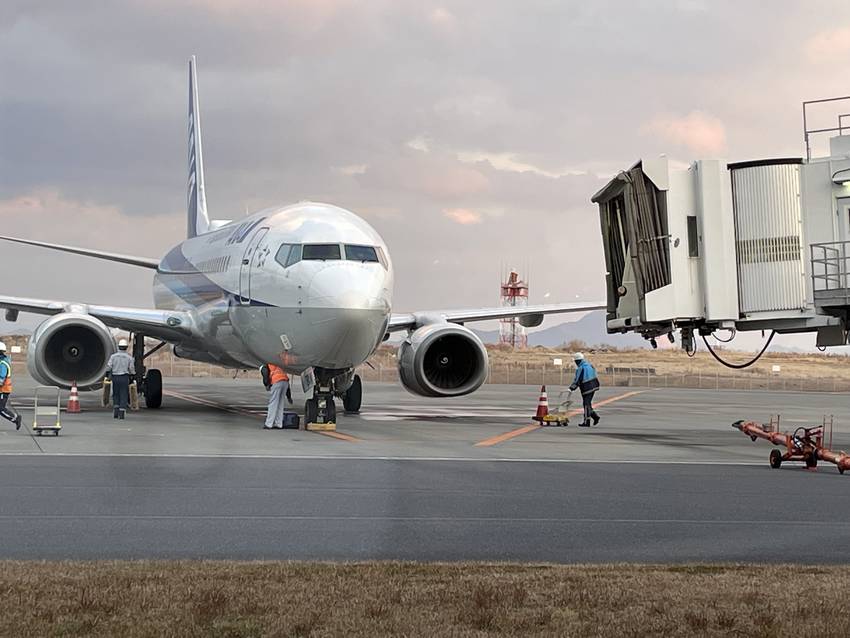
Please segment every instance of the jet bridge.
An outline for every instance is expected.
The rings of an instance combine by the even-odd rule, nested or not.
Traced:
[[[843,126],[842,115],[838,127],[805,131],[808,156],[810,135],[830,132],[829,157],[778,158],[732,163],[712,159],[696,160],[686,169],[671,169],[665,158],[640,161],[619,174],[591,198],[599,207],[607,274],[607,329],[609,333],[638,332],[651,341],[680,329],[684,349],[693,350],[695,334],[706,336],[717,331],[771,330],[780,333],[816,332],[819,347],[845,345],[850,321],[850,129]]]

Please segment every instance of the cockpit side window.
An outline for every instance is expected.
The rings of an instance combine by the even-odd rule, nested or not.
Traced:
[[[340,244],[303,244],[302,260],[341,260]]]
[[[383,266],[385,270],[388,270],[389,264],[387,257],[382,248],[379,245],[376,249],[380,263]]]
[[[379,261],[377,253],[375,248],[371,246],[345,244],[345,258],[350,261],[371,262],[379,263]]]
[[[296,263],[301,260],[302,248],[301,244],[282,244],[277,253],[275,259],[281,266],[288,267]]]
[[[288,265],[287,263],[290,252],[293,247],[293,244],[282,244],[279,249],[275,257],[276,261],[282,266],[286,267]]]

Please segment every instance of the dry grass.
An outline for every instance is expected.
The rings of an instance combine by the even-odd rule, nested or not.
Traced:
[[[196,562],[146,562],[50,563],[4,562],[0,571],[0,636],[373,636],[378,635],[439,636],[649,636],[845,636],[850,600],[845,594],[850,583],[846,567],[707,565],[673,566],[528,566],[504,564],[320,564]]]

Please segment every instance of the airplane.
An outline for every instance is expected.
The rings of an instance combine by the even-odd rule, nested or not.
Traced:
[[[341,398],[346,412],[359,412],[362,401],[362,381],[355,372],[394,331],[408,332],[398,351],[400,381],[408,391],[425,397],[463,396],[479,388],[488,377],[488,356],[484,344],[464,323],[514,317],[525,327],[539,326],[546,314],[583,312],[607,307],[603,302],[392,313],[394,275],[388,247],[376,230],[356,214],[334,205],[310,202],[267,208],[237,221],[211,220],[207,214],[195,55],[189,61],[187,237],[159,260],[4,236],[0,239],[153,270],[153,309],[0,296],[7,321],[16,321],[20,312],[48,315],[31,336],[27,359],[28,372],[37,382],[66,389],[75,383],[81,391],[101,388],[107,360],[116,349],[112,328],[132,333],[137,386],[148,408],[160,408],[163,394],[162,372],[145,368],[145,359],[168,344],[176,357],[238,369],[252,369],[273,361],[293,375],[301,375],[307,397],[304,416],[309,423],[320,415],[329,421],[336,418],[335,398]],[[145,338],[159,340],[159,344],[146,352]]]

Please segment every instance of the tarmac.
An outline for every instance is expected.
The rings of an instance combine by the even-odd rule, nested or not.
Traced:
[[[366,384],[361,415],[340,415],[336,433],[261,429],[266,394],[255,379],[167,379],[163,409],[135,411],[119,422],[100,406],[98,393],[82,394],[82,414],[62,414],[62,435],[39,437],[0,421],[0,558],[41,559],[175,558],[325,560],[467,560],[577,563],[715,561],[834,563],[850,561],[850,510],[844,507],[850,479],[823,462],[814,472],[790,463],[775,471],[766,463],[771,446],[763,440],[753,443],[730,425],[739,418],[764,421],[781,412],[783,430],[821,423],[824,414],[835,416],[835,447],[850,449],[850,403],[846,394],[662,389],[603,388],[596,397],[602,422],[594,428],[539,428],[532,423],[539,387],[490,385],[467,397],[435,400],[417,397],[392,384]],[[31,424],[33,383],[18,375],[13,403]],[[296,409],[302,412],[303,395],[295,388]],[[560,388],[550,387],[550,403],[555,406]]]

